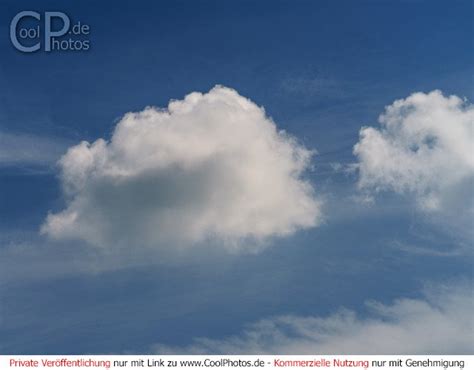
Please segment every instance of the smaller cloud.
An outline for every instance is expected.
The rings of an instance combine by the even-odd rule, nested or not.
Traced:
[[[360,140],[354,147],[354,154],[358,157],[359,188],[367,193],[377,193],[383,191],[391,191],[401,194],[408,194],[414,197],[419,208],[427,212],[433,212],[457,209],[467,210],[472,217],[472,187],[474,176],[474,110],[473,105],[456,96],[444,96],[440,91],[436,90],[429,93],[415,93],[404,99],[398,100],[386,107],[385,111],[379,118],[381,128],[363,127],[360,131]]]
[[[240,334],[222,339],[196,338],[191,345],[184,347],[172,347],[160,344],[154,345],[151,350],[155,353],[164,354],[298,354],[375,354],[469,354],[473,354],[474,320],[472,313],[474,309],[474,297],[470,288],[445,286],[429,290],[423,299],[400,299],[387,306],[377,302],[367,302],[367,306],[371,314],[367,317],[361,317],[354,311],[343,309],[329,317],[319,317],[281,316],[265,319],[250,325]]]
[[[54,165],[59,158],[63,155],[66,150],[68,145],[65,141],[57,139],[29,134],[5,132],[0,131],[0,167],[18,166],[22,165],[31,166],[45,166]]]

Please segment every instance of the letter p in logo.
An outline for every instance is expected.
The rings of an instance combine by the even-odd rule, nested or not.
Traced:
[[[58,37],[62,36],[68,32],[70,25],[70,21],[69,17],[65,14],[61,12],[45,12],[45,51],[51,51],[51,39],[54,37]],[[63,27],[58,31],[52,31],[52,20],[54,17],[61,18],[63,22]]]

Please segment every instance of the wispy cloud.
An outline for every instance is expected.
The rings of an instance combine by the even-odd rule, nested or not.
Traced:
[[[68,141],[61,139],[23,133],[19,133],[0,131],[0,167],[21,166],[53,166],[56,162],[66,150],[68,146]]]
[[[472,248],[464,243],[457,243],[459,244],[457,248],[450,249],[446,249],[434,248],[432,245],[428,246],[422,246],[411,243],[406,243],[398,241],[393,241],[391,245],[393,249],[406,253],[417,255],[427,256],[442,257],[447,257],[470,256],[472,253]]]
[[[428,289],[422,299],[401,298],[388,305],[371,301],[366,303],[370,313],[366,318],[351,310],[343,309],[333,315],[321,317],[279,316],[262,320],[248,326],[239,334],[222,339],[196,338],[190,345],[182,347],[172,347],[161,344],[152,345],[151,352],[162,354],[288,354],[462,354],[473,354],[472,343],[474,339],[474,319],[472,315],[474,308],[474,299],[471,288],[463,286],[439,286]]]
[[[296,77],[289,77],[282,80],[280,88],[283,91],[290,94],[301,95],[312,98],[319,96],[338,98],[345,96],[345,89],[339,82],[334,79],[323,77],[311,77],[307,76],[303,77],[300,76]]]

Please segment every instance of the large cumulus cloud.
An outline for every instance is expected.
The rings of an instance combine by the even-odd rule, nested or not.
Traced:
[[[232,89],[217,86],[205,94],[194,92],[179,101],[171,101],[167,109],[147,108],[139,113],[128,113],[117,124],[110,141],[99,139],[93,143],[83,142],[69,149],[60,161],[61,179],[67,204],[65,209],[57,213],[49,213],[41,231],[56,239],[82,239],[95,246],[127,245],[161,246],[165,245],[188,246],[210,239],[222,241],[222,245],[238,249],[246,245],[259,245],[259,243],[241,243],[242,240],[263,241],[270,237],[288,235],[299,229],[317,225],[321,219],[320,205],[309,182],[302,177],[309,165],[312,153],[285,132],[279,131],[264,110]]]
[[[472,105],[456,96],[444,96],[440,91],[436,90],[429,93],[415,93],[404,99],[398,100],[386,107],[385,112],[379,118],[381,128],[365,127],[361,129],[359,142],[354,146],[354,154],[358,157],[359,181],[358,185],[362,190],[375,192],[387,190],[413,195],[419,207],[426,211],[437,211],[449,208],[453,205],[458,208],[470,203],[472,198],[472,183],[474,175],[474,110]]]

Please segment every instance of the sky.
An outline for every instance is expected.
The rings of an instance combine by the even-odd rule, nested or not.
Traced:
[[[133,1],[99,2],[0,0],[0,354],[128,354],[133,353],[278,354],[471,354],[474,337],[473,253],[474,173],[473,4],[469,1]],[[26,9],[41,13],[40,23],[30,18],[19,26],[43,25],[45,11],[58,11],[90,27],[90,33],[76,38],[89,41],[89,50],[62,50],[25,53],[15,49],[9,36],[13,16]]]

